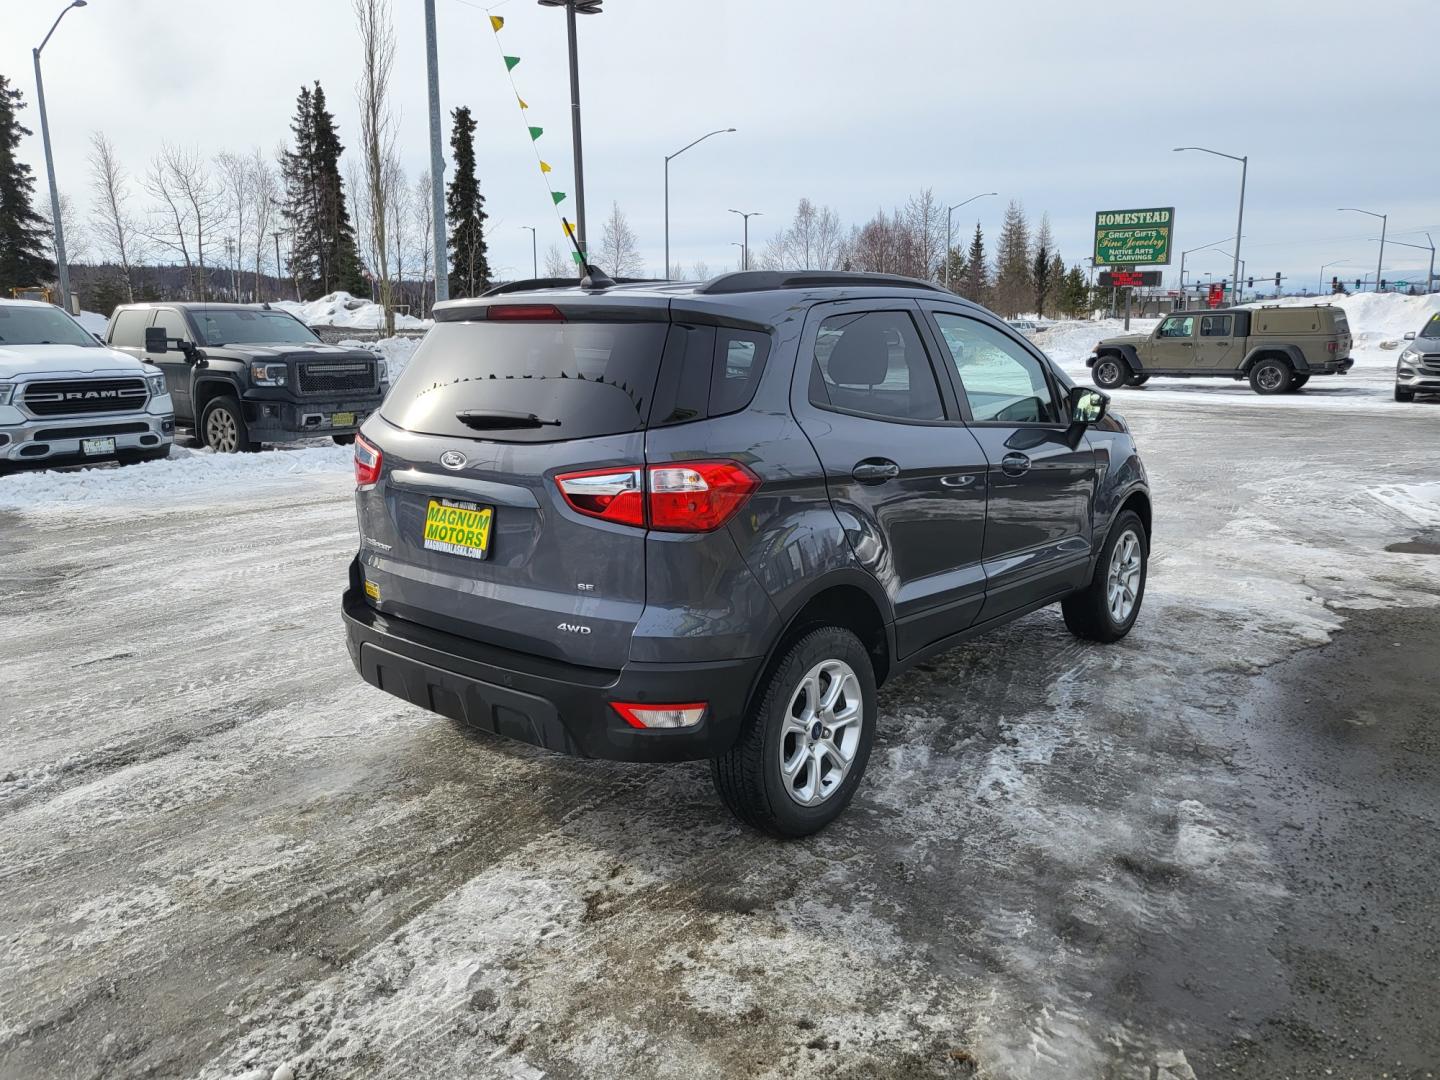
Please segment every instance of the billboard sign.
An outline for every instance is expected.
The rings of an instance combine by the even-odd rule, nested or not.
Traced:
[[[1098,212],[1095,217],[1094,260],[1097,266],[1121,267],[1169,264],[1174,211],[1173,207]]]

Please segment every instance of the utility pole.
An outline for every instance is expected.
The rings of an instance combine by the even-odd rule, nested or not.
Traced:
[[[59,14],[39,46],[32,50],[37,93],[37,104],[41,121],[43,149],[45,154],[52,213],[52,225],[56,258],[57,275],[64,309],[69,313],[72,307],[68,265],[65,248],[58,189],[51,146],[40,61],[41,53],[65,15],[72,8],[86,6],[87,0],[73,0]]]
[[[535,227],[521,225],[521,229],[528,229],[532,234],[532,279],[538,279],[538,251]]]
[[[225,248],[230,269],[232,300],[238,303],[239,297],[235,263],[235,241],[233,237],[227,236],[225,240]]]
[[[583,169],[582,129],[577,51],[576,14],[599,14],[603,0],[538,0],[541,6],[566,8],[572,116],[572,137],[574,161],[576,224],[575,242],[588,265],[588,257]],[[577,276],[584,277],[586,268],[582,265]]]
[[[444,191],[444,166],[440,109],[435,0],[424,0],[425,21],[431,174],[433,273],[435,281],[435,301],[448,300],[448,269]]]
[[[1430,254],[1429,268],[1426,279],[1426,294],[1430,293],[1433,288],[1435,248],[1429,233],[1426,231],[1427,245],[1412,244],[1400,241],[1390,241],[1393,245],[1408,247],[1420,250],[1428,250]]]
[[[1191,151],[1204,152],[1242,163],[1242,172],[1235,244],[1233,275],[1234,287],[1231,300],[1232,304],[1239,304],[1241,295],[1240,288],[1241,260],[1240,253],[1243,228],[1243,217],[1248,169],[1248,155],[1237,156],[1201,147],[1176,147],[1174,152]]]

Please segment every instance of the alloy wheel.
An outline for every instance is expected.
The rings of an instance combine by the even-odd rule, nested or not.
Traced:
[[[778,769],[789,798],[803,806],[814,806],[825,802],[842,786],[859,749],[864,710],[860,682],[851,666],[842,660],[830,659],[815,665],[804,675],[788,703],[779,742]]]
[[[213,408],[206,420],[206,441],[209,446],[219,452],[232,453],[237,451],[239,442],[238,429],[235,418],[227,408]]]
[[[1107,605],[1111,619],[1118,625],[1124,624],[1133,613],[1139,592],[1143,562],[1141,543],[1135,532],[1127,530],[1120,538],[1113,549],[1107,575]]]

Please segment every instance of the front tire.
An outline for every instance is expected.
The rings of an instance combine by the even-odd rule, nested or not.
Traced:
[[[1061,606],[1065,623],[1072,633],[1084,639],[1108,643],[1122,639],[1133,627],[1142,605],[1148,569],[1148,538],[1143,523],[1136,513],[1127,510],[1117,517],[1100,552],[1090,584],[1063,600]]]
[[[1123,385],[1132,373],[1124,360],[1112,354],[1107,354],[1097,358],[1092,368],[1092,379],[1095,385],[1105,390],[1113,390]]]
[[[252,452],[256,448],[249,438],[248,429],[238,400],[230,396],[222,396],[213,400],[205,407],[200,424],[199,434],[206,446],[218,453]]]
[[[839,816],[851,800],[867,764],[876,726],[876,688],[871,657],[857,637],[844,628],[829,626],[810,631],[788,648],[743,720],[740,736],[729,752],[711,760],[712,781],[722,801],[741,822],[770,835],[789,839],[814,834]]]
[[[123,451],[117,454],[117,460],[121,466],[167,459],[170,454],[170,446],[165,446],[158,448],[141,450]]]
[[[1396,386],[1394,390],[1394,401],[1404,403],[1412,403],[1415,399],[1415,392]]]
[[[1288,363],[1277,359],[1265,359],[1256,364],[1251,370],[1249,377],[1250,386],[1255,393],[1266,396],[1287,392],[1290,388],[1293,372]]]

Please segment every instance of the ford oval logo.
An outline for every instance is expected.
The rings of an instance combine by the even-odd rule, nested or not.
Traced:
[[[439,460],[441,465],[448,469],[455,470],[461,469],[465,466],[467,459],[464,453],[456,450],[448,450],[441,454]]]

